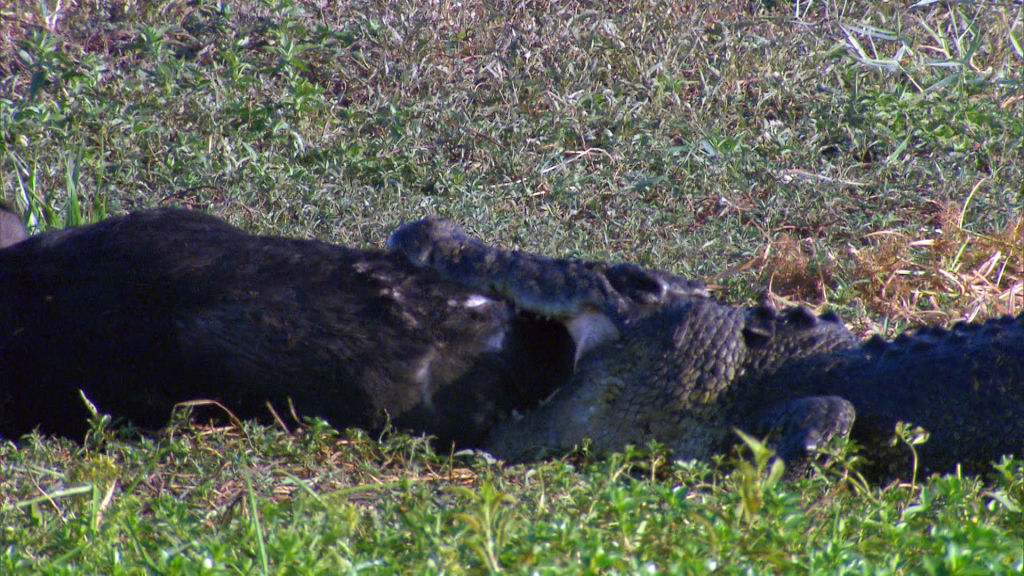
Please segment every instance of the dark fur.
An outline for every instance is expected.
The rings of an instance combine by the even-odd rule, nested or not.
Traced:
[[[319,242],[249,235],[209,215],[163,208],[110,219],[94,225],[36,236],[0,251],[0,434],[13,438],[37,427],[46,432],[79,437],[86,429],[86,415],[79,388],[103,411],[151,428],[164,424],[174,403],[197,398],[216,398],[241,418],[268,416],[266,400],[284,417],[289,398],[300,416],[322,416],[336,426],[379,430],[389,420],[399,428],[431,434],[463,446],[479,446],[489,427],[512,411],[530,408],[570,376],[573,346],[561,325],[515,315],[510,305],[438,279],[432,272],[415,269],[403,258],[382,252],[349,249]]]

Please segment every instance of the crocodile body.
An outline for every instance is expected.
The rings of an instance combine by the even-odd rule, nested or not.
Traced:
[[[913,423],[930,431],[932,439],[918,449],[923,471],[949,471],[959,462],[967,471],[979,471],[1003,454],[1024,454],[1024,316],[956,326],[952,331],[926,327],[889,342],[876,338],[860,344],[834,315],[816,316],[798,307],[778,313],[764,306],[742,309],[689,293],[686,297],[660,299],[645,306],[602,307],[618,330],[579,348],[572,380],[541,407],[518,419],[499,422],[492,432],[487,450],[504,459],[522,460],[588,443],[592,451],[602,453],[654,441],[667,445],[679,458],[704,458],[726,451],[735,440],[733,427],[757,434],[773,433],[781,457],[796,464],[835,434],[849,434],[863,446],[874,472],[883,476],[908,474],[910,450],[894,451],[889,447],[897,422]],[[446,254],[459,254],[467,241],[462,231],[432,241],[430,265],[449,280],[481,287],[474,268],[446,266]],[[544,302],[542,313],[571,321],[592,293],[584,293],[577,302],[570,291]],[[520,274],[529,279],[538,260],[485,247],[500,254],[473,259],[504,263],[502,274],[514,278],[519,261],[529,263]],[[527,311],[538,297],[529,289],[521,299],[513,283],[491,283],[487,287]],[[406,252],[424,253],[423,247],[406,246]]]
[[[858,346],[826,354],[817,354],[788,363],[767,374],[752,380],[732,407],[730,420],[740,427],[758,414],[757,408],[775,403],[775,407],[784,407],[788,398],[828,395],[841,397],[857,409],[851,434],[870,456],[871,470],[880,476],[904,475],[912,464],[910,451],[901,445],[890,447],[895,423],[901,421],[924,427],[930,434],[929,440],[916,448],[923,472],[952,471],[959,463],[967,473],[984,472],[1004,454],[1024,455],[1024,315],[1002,317],[979,323],[958,323],[948,330],[937,327],[926,327],[907,332],[890,342],[875,336]]]

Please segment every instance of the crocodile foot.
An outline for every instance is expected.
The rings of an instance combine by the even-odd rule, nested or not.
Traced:
[[[812,457],[834,437],[847,437],[853,426],[856,410],[851,402],[839,396],[808,396],[794,399],[773,407],[753,423],[749,428],[760,436],[765,436],[776,441],[776,455],[786,463],[788,476],[792,477],[804,473]]]

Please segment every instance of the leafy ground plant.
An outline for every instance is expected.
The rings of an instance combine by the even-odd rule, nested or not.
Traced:
[[[376,247],[398,223],[433,213],[453,218],[494,243],[551,254],[636,262],[707,280],[723,299],[745,304],[760,296],[836,310],[861,333],[894,333],[905,326],[1020,313],[1024,304],[1024,8],[1014,2],[614,2],[510,2],[94,1],[14,0],[0,6],[0,194],[27,215],[34,231],[59,228],[142,207],[178,205],[212,212],[250,230]],[[395,435],[381,441],[316,423],[296,432],[243,424],[227,430],[180,423],[158,436],[139,436],[106,426],[100,417],[85,445],[34,436],[0,446],[0,573],[560,573],[1009,573],[1024,570],[1024,473],[1019,459],[998,463],[984,479],[949,475],[889,486],[864,486],[842,456],[804,481],[766,482],[757,457],[741,457],[748,465],[672,462],[655,446],[596,462],[580,456],[523,467],[507,467],[479,457],[436,454],[422,440]]]

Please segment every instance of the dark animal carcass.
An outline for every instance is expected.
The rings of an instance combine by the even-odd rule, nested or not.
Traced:
[[[183,210],[159,209],[109,219],[97,224],[38,235],[0,250],[0,435],[14,438],[37,427],[44,432],[80,437],[86,429],[87,415],[79,389],[102,411],[152,429],[165,423],[174,404],[199,397],[218,400],[242,418],[269,416],[267,401],[282,415],[289,414],[289,400],[299,415],[323,417],[335,426],[378,430],[387,423],[468,447],[480,445],[493,424],[515,410],[529,409],[570,377],[574,347],[562,325],[516,314],[509,303],[440,279],[432,271],[416,269],[399,255],[345,248],[315,241],[249,235],[213,217]]]

